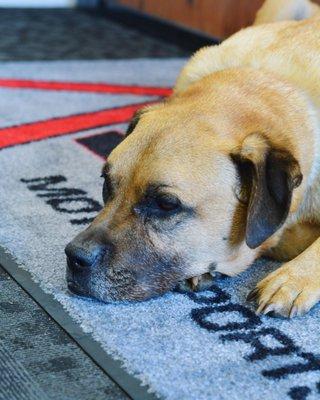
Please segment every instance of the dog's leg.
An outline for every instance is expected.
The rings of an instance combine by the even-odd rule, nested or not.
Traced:
[[[313,3],[309,0],[266,0],[265,2],[258,12],[255,20],[254,25],[258,25],[262,24],[282,21],[295,20],[301,20],[309,18],[315,15],[319,10],[319,6]]]
[[[270,247],[264,253],[263,251],[263,256],[279,261],[283,262],[287,262],[293,259],[303,252],[317,240],[320,236],[320,226],[316,224],[313,224],[305,222],[301,222],[282,230],[280,235],[280,239],[275,246]]]
[[[262,280],[253,291],[248,294],[248,301],[257,301],[258,305],[257,313],[265,314],[272,312],[287,317],[299,316],[305,313],[320,300],[320,237],[309,247],[302,253],[294,259],[288,262]]]

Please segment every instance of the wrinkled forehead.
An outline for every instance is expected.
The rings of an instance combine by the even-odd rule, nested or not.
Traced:
[[[190,197],[194,198],[197,194],[197,188],[204,188],[206,192],[222,188],[234,181],[235,170],[229,157],[214,146],[214,138],[204,133],[202,138],[200,132],[182,132],[178,130],[167,132],[162,130],[147,132],[138,129],[122,142],[109,157],[108,162],[110,166],[110,174],[118,180],[123,182],[125,186],[136,187],[142,190],[150,185],[166,185],[168,191],[182,195],[186,198]]]

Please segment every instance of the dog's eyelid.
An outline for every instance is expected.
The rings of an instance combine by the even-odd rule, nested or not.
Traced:
[[[174,187],[172,186],[167,184],[161,183],[152,183],[154,184],[149,184],[146,190],[145,191],[145,196],[148,197],[153,197],[161,195],[166,195],[166,194],[170,195],[174,195],[170,193],[165,191],[164,189],[169,189]]]
[[[108,176],[109,176],[110,170],[111,170],[111,166],[107,161],[103,166],[101,172],[101,177],[105,177],[104,178]]]

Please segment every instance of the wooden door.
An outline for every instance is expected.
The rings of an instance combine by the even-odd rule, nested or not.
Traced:
[[[265,0],[117,0],[118,4],[133,8],[140,11],[197,30],[219,38],[224,38],[244,27],[251,25],[255,17],[257,11]],[[319,3],[320,0],[314,0]]]

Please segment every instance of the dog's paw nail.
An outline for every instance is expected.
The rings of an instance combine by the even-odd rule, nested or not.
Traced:
[[[274,305],[272,304],[268,305],[264,308],[264,309],[262,313],[265,315],[267,315],[272,312],[274,312]]]
[[[246,301],[251,302],[256,301],[258,297],[259,291],[259,290],[260,289],[256,288],[254,289],[248,293],[246,300]]]
[[[289,316],[289,318],[291,318],[295,317],[298,313],[298,308],[294,306],[293,306],[290,311]]]
[[[261,303],[260,302],[260,306],[259,304],[257,311],[256,309],[256,315],[259,315],[264,314],[264,310],[267,305],[267,302],[265,301]]]

